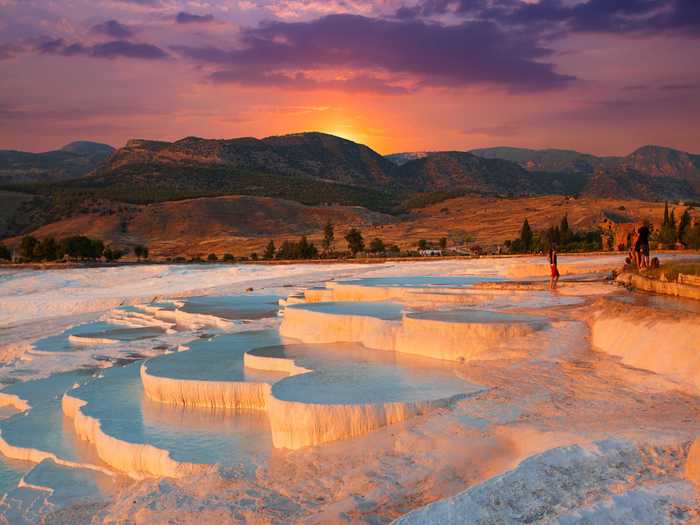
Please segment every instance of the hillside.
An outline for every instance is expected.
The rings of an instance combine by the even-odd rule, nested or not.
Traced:
[[[499,159],[487,159],[463,152],[436,152],[394,168],[393,173],[397,183],[418,192],[454,192],[462,190],[474,193],[510,195],[526,195],[560,193],[575,193],[582,187],[582,181],[567,174],[549,174],[528,172],[516,163]]]
[[[61,149],[42,153],[34,153],[11,150],[0,150],[0,185],[45,182],[54,182],[63,181],[83,176],[94,170],[111,155],[115,149],[108,145],[90,142],[75,142],[65,146]]]
[[[48,224],[34,231],[34,235],[41,238],[48,236],[61,237],[71,235],[83,234],[103,239],[109,243],[124,245],[144,243],[150,246],[153,253],[164,256],[190,255],[206,255],[213,251],[248,255],[253,250],[261,250],[269,239],[279,240],[296,238],[300,235],[317,235],[328,221],[338,225],[339,244],[346,228],[355,227],[365,229],[373,225],[393,223],[394,217],[358,207],[336,206],[308,206],[288,200],[245,196],[229,197],[203,198],[143,205],[122,206],[107,213],[87,213]],[[18,242],[18,238],[8,240],[10,244]]]
[[[622,159],[618,157],[599,157],[570,150],[553,149],[537,150],[508,147],[496,147],[473,150],[469,153],[485,158],[508,160],[519,164],[527,170],[566,173],[580,173],[593,174],[597,168],[607,168],[613,166]]]
[[[150,165],[165,168],[187,166],[210,167],[224,167],[235,170],[291,176],[305,176],[347,185],[379,187],[389,181],[387,174],[392,166],[390,162],[366,146],[334,136],[320,133],[302,133],[283,136],[275,136],[262,139],[246,138],[219,140],[188,137],[172,143],[158,141],[130,140],[125,147],[118,150],[109,161],[92,176],[103,180],[127,167]]]
[[[639,148],[625,157],[599,157],[574,151],[552,149],[536,150],[506,147],[488,148],[471,151],[474,154],[486,158],[496,158],[515,162],[530,171],[577,173],[590,175],[591,179],[581,192],[586,195],[604,197],[625,197],[645,199],[670,199],[696,197],[700,194],[700,156],[670,148],[650,145]]]

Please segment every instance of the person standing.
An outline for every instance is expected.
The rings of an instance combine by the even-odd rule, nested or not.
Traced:
[[[548,260],[550,268],[550,289],[554,290],[556,288],[560,274],[558,268],[557,252],[554,246],[551,246],[549,250],[548,256]]]
[[[638,263],[638,267],[640,270],[649,267],[650,247],[649,243],[650,237],[650,229],[646,223],[638,229],[635,247]]]

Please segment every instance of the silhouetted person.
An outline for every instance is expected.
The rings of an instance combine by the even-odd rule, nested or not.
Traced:
[[[638,229],[635,245],[635,252],[639,269],[647,268],[649,265],[650,248],[649,243],[650,233],[650,228],[645,224]]]

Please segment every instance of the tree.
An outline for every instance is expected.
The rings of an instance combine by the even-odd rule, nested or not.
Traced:
[[[562,219],[558,230],[559,236],[558,243],[565,244],[571,240],[572,236],[572,232],[570,229],[568,222],[568,214],[565,213]]]
[[[669,223],[669,217],[668,202],[665,202],[664,216],[663,221],[662,227],[667,226]]]
[[[211,262],[215,262],[218,261],[218,258],[216,254],[214,253],[210,253],[207,257],[207,261]]]
[[[681,242],[686,243],[685,239],[687,231],[691,225],[692,219],[687,208],[682,215],[679,222],[678,231],[678,237]]]
[[[385,244],[382,239],[378,238],[374,238],[370,243],[369,247],[369,251],[373,253],[383,253],[387,250]]]
[[[439,240],[439,244],[440,248],[443,252],[447,249],[447,238],[445,237],[441,237]]]
[[[12,255],[10,250],[4,244],[0,244],[0,260],[11,260]]]
[[[306,236],[302,236],[299,241],[296,245],[296,258],[303,259],[309,259],[317,257],[318,251],[314,244],[309,242]]]
[[[20,256],[24,259],[33,260],[34,256],[34,251],[39,242],[35,237],[29,235],[22,237],[20,245]]]
[[[700,221],[698,223],[690,227],[686,230],[685,241],[688,247],[692,249],[700,249]]]
[[[276,259],[287,260],[295,258],[295,247],[293,241],[283,241],[280,247],[277,251],[276,255]]]
[[[112,246],[104,248],[103,255],[106,261],[110,262],[118,260],[124,255],[124,252],[120,249]]]
[[[134,248],[134,254],[136,255],[137,259],[137,260],[144,259],[148,259],[149,255],[149,251],[147,247],[144,245],[136,245]]]
[[[276,251],[274,241],[270,240],[266,247],[265,252],[264,250],[263,258],[267,260],[273,259],[275,257],[275,253]]]
[[[333,250],[334,244],[334,226],[329,220],[324,227],[324,236],[322,241],[322,245],[324,253],[327,253]]]
[[[424,250],[428,249],[429,246],[427,240],[423,239],[422,239],[418,241],[417,246],[419,250]]]
[[[344,237],[353,256],[355,256],[359,252],[363,251],[365,246],[364,243],[364,239],[360,231],[355,228],[351,228]]]
[[[531,229],[527,218],[525,218],[521,229],[520,238],[522,249],[527,252],[531,251],[533,238],[533,233]]]
[[[233,262],[235,261],[235,257],[230,253],[225,253],[223,257],[223,261],[226,262]]]
[[[47,237],[36,244],[33,251],[33,260],[54,261],[60,257],[58,257],[59,251],[59,246],[53,237]]]
[[[250,255],[250,259],[254,261],[257,261],[258,259],[258,253],[256,252],[252,252]]]

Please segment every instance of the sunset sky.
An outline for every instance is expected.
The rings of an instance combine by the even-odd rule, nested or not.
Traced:
[[[336,134],[368,145],[383,153],[412,150],[465,149],[498,145],[569,148],[599,154],[625,154],[643,144],[660,144],[700,153],[700,0],[186,0],[0,0],[0,148],[45,151],[82,138],[122,146],[129,137],[172,140],[192,135],[213,138],[254,137],[314,130]]]

